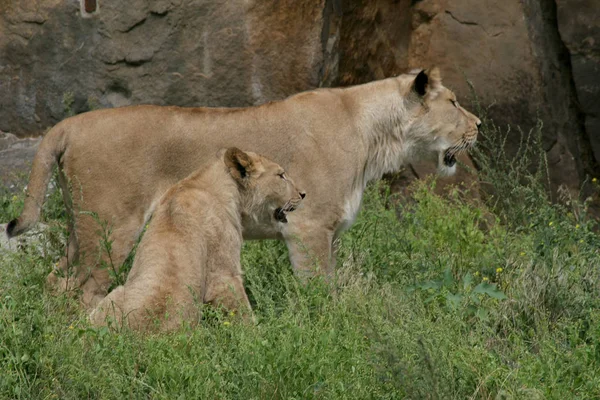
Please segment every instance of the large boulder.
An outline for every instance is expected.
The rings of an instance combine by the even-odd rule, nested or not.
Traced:
[[[19,0],[0,2],[0,129],[22,135],[39,133],[71,113],[78,113],[94,107],[110,107],[144,103],[190,106],[246,106],[281,98],[318,85],[322,57],[321,36],[323,0],[289,0],[273,2],[238,0],[132,0],[124,2],[98,0],[99,11],[90,18],[82,14],[79,0]]]
[[[552,0],[527,0],[511,2],[496,0],[424,0],[418,1],[346,0],[343,7],[344,13],[340,46],[339,84],[356,84],[392,75],[408,69],[436,64],[442,67],[444,83],[456,92],[460,101],[473,111],[491,118],[501,128],[511,125],[506,151],[514,155],[521,144],[521,134],[516,126],[526,133],[537,126],[539,121],[543,122],[542,135],[543,147],[547,151],[551,182],[554,190],[563,183],[576,191],[586,174],[595,174],[598,159],[591,153],[590,132],[583,125],[572,80],[569,56],[559,34],[556,15],[556,6]],[[588,29],[600,27],[600,17],[598,7],[592,10],[594,1],[578,0],[588,4],[586,20]],[[429,171],[431,166],[421,165],[406,171],[401,180],[422,175],[417,170]],[[581,7],[573,5],[571,13],[581,15]],[[590,42],[589,35],[580,39],[578,43]],[[591,117],[587,126],[593,128],[594,121]],[[580,25],[576,20],[565,25]],[[468,166],[473,167],[469,160],[464,160]]]
[[[565,185],[576,191],[587,176],[599,176],[600,142],[600,8],[594,0],[377,0],[132,0],[125,2],[101,0],[0,0],[0,129],[20,135],[35,135],[69,115],[97,107],[110,107],[143,103],[191,106],[246,106],[280,99],[297,92],[321,86],[344,86],[389,77],[416,67],[440,65],[446,85],[456,92],[460,101],[475,112],[486,115],[502,128],[511,125],[506,151],[513,155],[522,143],[517,125],[525,132],[543,122],[542,143],[547,153],[552,188]],[[407,168],[408,180],[430,174],[431,165],[415,165]],[[470,158],[461,159],[467,167],[457,180],[475,180],[475,176],[465,171],[474,168]],[[86,6],[100,11],[82,13]]]
[[[558,28],[562,39],[569,53],[572,72],[572,77],[575,87],[580,110],[584,115],[586,132],[592,147],[594,159],[600,161],[600,3],[596,0],[557,0],[557,8]]]

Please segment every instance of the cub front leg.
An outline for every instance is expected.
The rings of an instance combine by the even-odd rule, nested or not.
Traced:
[[[125,312],[124,308],[125,304],[125,297],[124,286],[118,286],[96,306],[96,308],[92,310],[89,316],[90,322],[95,326],[106,326],[108,322],[112,322],[117,327],[122,327],[123,321],[125,316]]]
[[[211,304],[216,307],[221,306],[226,310],[231,311],[239,311],[242,317],[246,321],[254,320],[252,313],[252,309],[243,284],[243,280],[241,275],[233,276],[222,276],[211,279],[207,287],[204,301]]]

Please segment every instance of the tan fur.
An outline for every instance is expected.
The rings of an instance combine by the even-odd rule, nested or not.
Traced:
[[[250,307],[243,285],[240,257],[242,242],[242,217],[257,217],[263,220],[274,220],[275,209],[282,208],[291,211],[300,204],[303,195],[279,165],[251,152],[245,153],[233,147],[207,168],[194,173],[168,190],[161,200],[137,251],[132,269],[124,285],[118,287],[102,300],[90,316],[93,325],[106,325],[108,316],[118,329],[124,325],[141,330],[153,329],[170,330],[176,328],[184,321],[194,324],[198,322],[201,312],[200,303],[220,305],[229,310],[239,309],[245,317],[249,317]]]
[[[82,287],[84,304],[92,304],[104,295],[109,284],[108,270],[98,268],[100,257],[98,250],[97,223],[83,211],[93,211],[112,225],[113,250],[112,259],[117,268],[130,251],[147,219],[168,187],[207,162],[220,147],[236,146],[261,153],[285,167],[310,194],[301,210],[292,214],[284,227],[258,220],[243,221],[243,234],[246,239],[272,238],[286,240],[295,272],[303,277],[331,271],[335,261],[332,243],[340,233],[351,225],[359,209],[363,191],[367,183],[410,162],[429,158],[437,160],[440,172],[448,174],[454,171],[442,163],[445,151],[458,152],[467,149],[476,139],[479,119],[452,101],[456,96],[442,85],[438,69],[423,72],[427,80],[423,94],[416,93],[417,74],[408,74],[343,89],[320,89],[298,94],[281,101],[250,108],[191,108],[140,106],[94,111],[67,119],[55,126],[45,137],[34,160],[24,211],[18,220],[11,222],[8,233],[19,234],[37,221],[52,166],[58,162],[71,186],[75,222],[67,256],[61,262],[60,269],[65,270],[70,262],[77,261],[71,284],[50,274],[49,282],[63,288]]]

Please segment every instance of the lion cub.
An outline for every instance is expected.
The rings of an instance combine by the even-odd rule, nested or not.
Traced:
[[[183,320],[195,323],[201,317],[197,302],[220,305],[229,310],[240,309],[246,316],[250,315],[250,306],[243,284],[240,257],[242,242],[242,220],[250,219],[267,223],[272,219],[281,223],[287,222],[286,213],[293,211],[305,196],[285,173],[281,166],[255,153],[230,148],[219,151],[218,160],[195,172],[169,189],[161,199],[137,251],[133,266],[124,285],[113,290],[89,315],[93,325],[106,325],[107,317],[119,326],[125,325],[141,330],[158,328],[163,331],[177,328]]]

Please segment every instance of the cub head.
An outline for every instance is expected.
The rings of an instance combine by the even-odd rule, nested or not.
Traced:
[[[280,165],[264,157],[252,152],[245,152],[233,146],[225,151],[224,160],[230,174],[239,186],[242,199],[243,214],[256,219],[271,218],[283,223],[287,222],[286,214],[295,210],[300,204],[306,194],[298,188]]]
[[[407,105],[413,121],[409,130],[409,137],[416,142],[417,152],[425,152],[427,157],[437,160],[438,173],[449,176],[455,172],[456,157],[459,153],[471,148],[476,141],[481,121],[474,115],[460,105],[454,93],[442,85],[439,69],[435,67],[412,74],[411,93],[407,97],[408,101]]]

